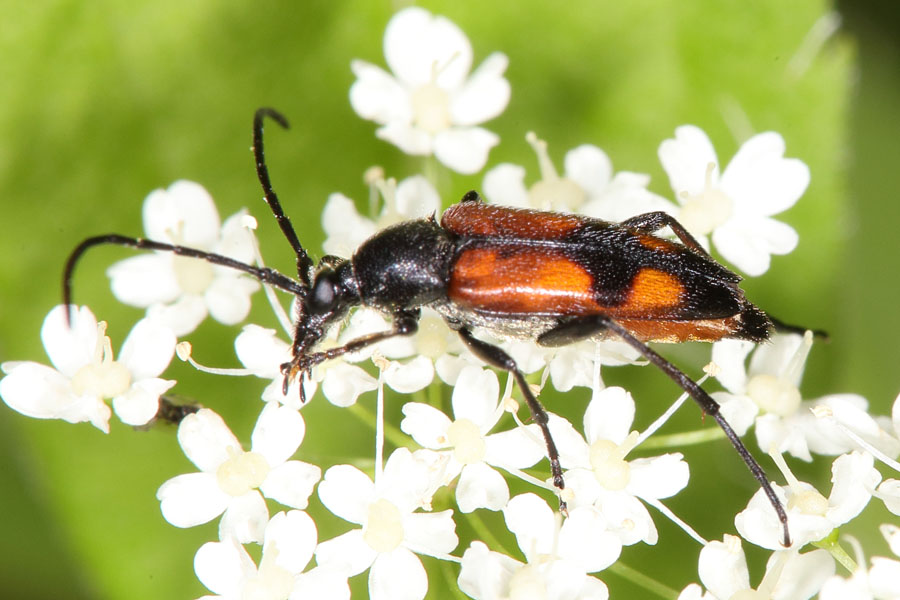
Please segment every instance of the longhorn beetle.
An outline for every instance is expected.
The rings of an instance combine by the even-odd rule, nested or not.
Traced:
[[[561,491],[565,485],[558,452],[548,426],[548,413],[532,392],[516,362],[503,350],[472,335],[475,328],[505,337],[532,339],[542,346],[559,346],[586,339],[618,338],[627,343],[677,383],[718,424],[767,495],[782,524],[784,546],[791,545],[786,512],[764,472],[721,413],[719,405],[694,380],[649,347],[646,342],[714,341],[727,338],[764,342],[774,326],[788,330],[800,329],[774,321],[747,299],[738,285],[741,278],[713,260],[677,220],[662,211],[643,214],[617,224],[577,215],[521,209],[485,204],[473,190],[444,212],[439,222],[434,216],[398,223],[374,234],[348,259],[326,255],[315,265],[299,241],[270,182],[263,149],[263,124],[267,116],[286,129],[288,121],[274,109],[260,108],[254,115],[253,148],[257,172],[267,202],[296,257],[297,280],[273,270],[246,264],[221,255],[157,241],[114,234],[91,237],[80,243],[68,257],[63,276],[63,302],[72,307],[71,278],[78,259],[92,246],[110,244],[175,253],[241,271],[298,298],[290,361],[281,365],[284,392],[295,378],[301,385],[315,365],[394,337],[415,334],[422,306],[435,309],[475,355],[489,365],[512,374],[545,440],[554,485]],[[343,320],[354,305],[371,307],[391,316],[393,329],[360,337],[342,346],[316,352],[316,346],[331,326]],[[682,243],[653,235],[668,226]]]

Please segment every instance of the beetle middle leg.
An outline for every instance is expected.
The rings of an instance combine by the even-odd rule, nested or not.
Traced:
[[[558,451],[549,429],[549,415],[543,406],[533,394],[522,371],[518,369],[515,360],[500,348],[474,337],[469,329],[462,327],[458,332],[463,341],[476,356],[491,366],[508,372],[514,377],[532,414],[535,423],[540,427],[547,449],[554,486],[561,491],[565,488],[564,480],[560,464]],[[566,503],[560,496],[560,511],[566,513]]]
[[[638,215],[621,222],[621,226],[632,228],[645,233],[653,233],[667,226],[670,227],[683,244],[692,250],[709,258],[709,254],[685,228],[673,217],[667,213],[659,211]]]
[[[559,346],[596,336],[604,332],[611,332],[635,349],[649,361],[660,369],[692,397],[704,413],[710,415],[724,432],[727,438],[763,489],[782,524],[784,533],[783,543],[786,548],[791,544],[785,509],[776,495],[766,474],[721,413],[720,406],[705,390],[686,374],[634,336],[615,320],[605,315],[601,314],[574,318],[563,321],[556,327],[541,335],[538,339],[539,344],[547,346]]]

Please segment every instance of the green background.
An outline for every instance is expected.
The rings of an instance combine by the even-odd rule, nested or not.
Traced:
[[[276,106],[292,120],[291,132],[269,129],[267,148],[273,180],[303,242],[315,256],[321,253],[320,211],[329,193],[340,191],[364,203],[363,170],[376,163],[398,179],[421,170],[423,163],[374,138],[374,124],[358,119],[347,102],[352,57],[382,64],[382,29],[397,6],[386,2],[45,1],[29,2],[0,1],[0,360],[46,360],[38,336],[42,318],[59,299],[59,274],[68,251],[85,236],[108,232],[141,234],[141,204],[146,193],[182,177],[200,182],[213,194],[223,218],[246,206],[258,217],[262,251],[269,264],[290,273],[293,258],[261,200],[249,150],[251,115],[258,106]],[[896,16],[888,3],[848,3],[843,31],[827,42],[804,73],[791,76],[786,66],[828,3],[812,0],[797,2],[591,2],[586,0],[562,4],[538,2],[422,3],[455,21],[472,39],[476,64],[496,49],[508,54],[512,99],[505,113],[486,125],[503,139],[488,162],[513,161],[538,173],[523,133],[532,129],[549,142],[551,155],[560,168],[565,151],[581,143],[596,143],[609,153],[616,169],[651,173],[655,192],[672,196],[655,151],[679,124],[694,123],[708,132],[724,165],[738,147],[744,121],[754,131],[779,130],[786,139],[788,154],[810,164],[813,183],[799,203],[782,217],[800,233],[800,247],[788,257],[775,257],[769,273],[744,283],[752,300],[781,319],[829,330],[833,341],[815,346],[802,389],[807,399],[835,391],[865,394],[876,412],[886,414],[900,386],[894,347],[900,333],[896,303],[900,262],[896,110],[900,96]],[[0,590],[8,598],[185,598],[204,594],[190,566],[196,548],[215,537],[215,524],[190,530],[173,529],[160,516],[154,491],[169,477],[194,470],[179,450],[171,426],[138,432],[114,423],[109,437],[89,426],[33,421],[3,407],[0,411]],[[684,449],[693,470],[691,484],[668,504],[709,539],[734,530],[730,520],[754,491],[754,483],[724,442]],[[370,454],[372,428],[318,399],[304,411],[309,432],[298,457],[325,466]],[[259,408],[260,381],[199,376],[179,363],[171,369],[179,393],[217,409],[246,441]],[[697,545],[656,515],[661,544],[626,548],[620,561],[678,589],[696,579]],[[141,313],[114,303],[103,269],[130,252],[107,247],[86,257],[75,280],[76,299],[108,321],[115,349]],[[607,383],[627,382],[638,402],[637,426],[644,427],[678,392],[651,369],[605,370]],[[234,329],[207,322],[190,338],[199,361],[232,366]],[[886,514],[880,507],[850,528],[877,555],[887,552],[873,528]],[[481,183],[481,176],[445,175],[440,183],[445,206]],[[692,374],[708,359],[708,347],[662,348]],[[557,398],[546,396],[550,410],[575,415],[588,397],[583,391]],[[431,568],[431,598],[445,597],[451,569]],[[601,574],[616,597],[643,594],[618,575]],[[797,471],[829,490],[827,460]],[[341,521],[318,512],[321,540],[344,531]],[[667,432],[698,427],[697,409],[687,407]],[[259,295],[252,322],[275,326]],[[753,581],[761,576],[761,554],[750,552]],[[513,550],[501,521],[488,517],[488,522]],[[353,589],[363,595],[364,578]]]

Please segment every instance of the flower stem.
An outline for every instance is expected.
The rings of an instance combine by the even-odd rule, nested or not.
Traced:
[[[724,432],[718,428],[705,428],[700,430],[664,435],[657,435],[650,438],[643,442],[640,447],[643,449],[655,449],[677,447],[700,444],[725,438]]]
[[[626,565],[623,562],[619,561],[607,568],[607,571],[615,574],[652,593],[659,597],[669,600],[676,600],[679,592],[664,584],[659,582],[639,571]]]
[[[416,449],[417,445],[396,426],[386,421],[384,424],[384,431],[385,439],[396,447],[403,447],[412,449]],[[358,402],[347,407],[346,410],[374,429],[375,427],[376,415],[369,409]]]
[[[812,543],[811,545],[828,551],[838,563],[842,565],[851,574],[857,570],[857,564],[840,545],[837,539],[837,535],[830,535],[823,539]]]

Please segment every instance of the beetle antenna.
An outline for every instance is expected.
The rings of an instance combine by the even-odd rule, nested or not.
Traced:
[[[289,124],[286,118],[279,112],[271,108],[265,107],[258,109],[254,115],[253,130],[253,149],[258,177],[264,192],[264,199],[269,206],[277,221],[280,228],[290,244],[295,254],[298,276],[304,286],[309,287],[311,282],[309,273],[313,265],[312,261],[302,246],[293,228],[289,218],[285,214],[278,198],[272,186],[265,161],[263,141],[263,125],[265,116],[271,118],[283,128],[288,129]]]
[[[247,264],[226,256],[181,246],[146,239],[129,237],[116,234],[108,234],[85,239],[75,248],[67,259],[63,274],[62,287],[63,304],[67,306],[66,316],[67,322],[71,326],[72,298],[72,287],[71,282],[75,267],[82,256],[89,248],[100,245],[110,244],[145,250],[167,251],[175,254],[199,259],[246,273],[265,283],[299,297],[305,296],[308,292],[308,286],[303,286],[290,278],[270,268],[262,268]]]

